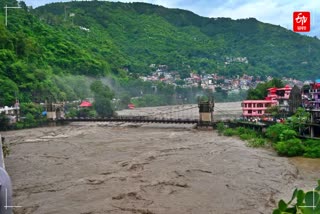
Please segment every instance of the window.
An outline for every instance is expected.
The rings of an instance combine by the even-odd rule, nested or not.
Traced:
[[[285,95],[285,91],[283,90],[277,90],[276,93],[277,95],[283,97]]]
[[[252,110],[248,110],[248,114],[252,114]]]
[[[260,110],[258,110],[258,114],[262,114],[262,111]]]
[[[248,103],[248,107],[251,108],[252,106],[251,102],[249,105]]]
[[[259,108],[263,107],[263,104],[262,103],[258,103],[257,106]]]

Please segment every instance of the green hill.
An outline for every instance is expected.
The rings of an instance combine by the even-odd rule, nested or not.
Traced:
[[[317,74],[320,67],[320,40],[296,34],[279,26],[263,23],[254,19],[234,20],[226,18],[205,18],[188,11],[176,9],[169,9],[159,6],[143,3],[116,3],[96,1],[92,2],[71,2],[66,4],[56,3],[37,8],[35,13],[48,23],[57,26],[63,25],[68,32],[72,26],[82,26],[90,29],[90,34],[101,34],[105,41],[111,41],[128,59],[127,65],[132,72],[148,72],[148,64],[167,64],[173,69],[184,70],[186,65],[190,65],[192,70],[203,70],[209,72],[218,72],[230,75],[245,73],[257,75],[290,76],[303,79],[314,78]],[[229,58],[244,57],[248,58],[248,64],[234,62],[225,67],[225,60]],[[67,16],[65,21],[65,7],[66,6]],[[75,17],[68,17],[72,12]]]
[[[66,74],[91,76],[92,77],[112,75],[118,78],[126,78],[130,75],[146,74],[151,72],[150,64],[167,64],[170,70],[179,71],[182,77],[187,76],[190,71],[198,72],[217,73],[229,76],[238,75],[243,73],[263,76],[270,75],[278,77],[284,76],[302,79],[312,79],[317,77],[320,66],[320,43],[318,39],[304,36],[294,33],[279,26],[262,23],[254,19],[234,20],[226,18],[205,18],[188,11],[176,9],[169,9],[159,6],[142,3],[122,3],[93,1],[81,2],[55,3],[32,9],[21,3],[22,9],[9,10],[8,26],[4,27],[4,11],[0,11],[0,93],[4,94],[0,100],[0,105],[12,103],[18,91],[22,100],[30,100],[43,101],[46,97],[71,98],[68,92],[69,88],[58,87],[62,80],[55,76],[65,76]],[[14,0],[5,0],[0,2],[2,8],[7,4],[11,6],[18,3]],[[85,80],[80,78],[73,81],[72,85],[79,85],[84,84]]]

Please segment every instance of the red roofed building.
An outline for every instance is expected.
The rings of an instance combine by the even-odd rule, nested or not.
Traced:
[[[135,105],[131,103],[129,104],[128,105],[129,110],[130,109],[134,109],[135,107]]]
[[[88,101],[82,101],[81,105],[80,103],[80,107],[81,107],[85,108],[92,107],[92,104]]]
[[[283,110],[287,112],[289,111],[289,101],[290,93],[292,89],[289,85],[287,85],[283,88],[278,88],[276,92],[277,96],[275,99],[278,101],[278,105],[281,111],[282,110]]]
[[[267,98],[266,96],[264,100],[245,100],[242,102],[242,106],[243,116],[246,117],[260,117],[264,115],[267,109],[268,108],[272,106],[279,106],[280,110],[289,111],[289,104],[288,100],[289,100],[290,93],[292,89],[289,85],[287,85],[283,88],[269,88]]]

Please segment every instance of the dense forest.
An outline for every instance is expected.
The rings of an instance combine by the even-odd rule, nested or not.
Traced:
[[[119,60],[120,65],[128,68],[130,72],[139,73],[150,72],[149,64],[167,64],[172,69],[187,73],[190,66],[191,70],[203,70],[207,72],[217,72],[228,75],[233,75],[245,73],[262,76],[267,75],[278,76],[283,75],[303,79],[315,78],[320,67],[320,54],[319,49],[320,43],[318,39],[300,35],[282,27],[260,22],[253,18],[238,20],[233,20],[229,18],[205,18],[188,11],[176,9],[169,9],[159,6],[143,3],[121,3],[92,1],[94,2],[84,2],[56,3],[37,8],[34,13],[46,23],[61,29],[62,25],[65,32],[71,32],[75,41],[80,40],[76,32],[72,31],[72,26],[79,30],[78,25],[91,30],[87,33],[91,41],[97,38],[102,39],[103,43],[111,47],[115,46],[125,57],[126,61]],[[249,63],[242,63],[236,62],[226,65],[227,58],[247,57]]]
[[[93,95],[89,85],[97,78],[108,77],[109,86],[123,92],[120,96],[125,97],[131,97],[153,93],[151,83],[144,83],[136,79],[140,75],[150,74],[153,70],[149,64],[163,64],[168,65],[169,69],[179,72],[182,77],[186,77],[192,72],[218,73],[227,76],[247,74],[264,77],[268,75],[279,77],[284,76],[302,79],[313,79],[317,77],[320,66],[320,39],[300,35],[278,26],[262,23],[253,18],[240,20],[232,20],[228,18],[205,18],[188,11],[177,9],[169,9],[159,6],[142,3],[128,3],[97,1],[75,1],[66,3],[53,3],[34,9],[27,6],[24,2],[20,2],[21,9],[12,9],[8,11],[8,26],[5,26],[4,9],[0,13],[0,106],[13,104],[16,97],[22,102],[43,102],[47,100],[67,100],[82,99]],[[189,92],[183,89],[177,89],[182,93],[178,96],[172,96],[173,88],[157,82],[162,97],[167,97],[171,100]],[[19,5],[16,0],[4,0],[0,2],[0,7]],[[232,60],[237,58],[246,58],[247,62]],[[161,102],[159,97],[158,104],[169,104]],[[151,99],[150,103],[157,103]]]

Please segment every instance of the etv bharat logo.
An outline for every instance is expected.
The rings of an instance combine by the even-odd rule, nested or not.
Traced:
[[[310,12],[294,12],[293,15],[293,31],[296,32],[309,32],[310,30]]]

